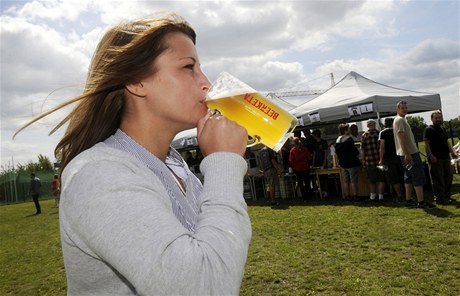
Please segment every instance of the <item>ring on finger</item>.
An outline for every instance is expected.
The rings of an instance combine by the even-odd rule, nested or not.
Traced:
[[[213,110],[209,110],[209,112],[211,115],[211,117],[217,117],[222,116],[221,112],[219,110],[215,109]]]

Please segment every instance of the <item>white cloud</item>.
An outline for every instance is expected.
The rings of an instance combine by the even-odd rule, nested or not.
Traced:
[[[317,74],[327,72],[339,73],[340,78],[350,71],[355,71],[375,81],[395,87],[411,90],[439,93],[441,97],[445,119],[456,118],[460,113],[460,74],[459,43],[451,40],[424,40],[404,53],[394,54],[390,56],[386,56],[382,59],[371,59],[346,60],[338,59],[317,68]]]
[[[76,0],[78,1],[73,0],[67,1],[62,0],[56,1],[36,0],[31,2],[25,3],[24,6],[19,9],[10,10],[10,13],[15,12],[18,17],[26,19],[33,21],[39,19],[57,20],[62,19],[73,21],[77,19],[81,13],[87,10],[88,6],[92,1]]]
[[[14,127],[17,128],[19,124],[18,119],[36,116],[43,110],[37,107],[35,102],[39,101],[44,102],[50,93],[56,90],[76,85],[81,86],[84,82],[86,69],[89,62],[89,57],[80,51],[78,45],[82,40],[72,43],[57,31],[42,25],[35,25],[22,20],[18,20],[8,17],[2,17],[1,45],[2,59],[1,63],[2,79],[1,83],[2,87],[1,92],[2,98],[9,98],[9,100],[2,100],[2,128],[11,128],[11,119],[15,122]],[[60,94],[67,92],[61,91]]]
[[[301,86],[307,89],[324,89],[330,86],[329,73],[334,73],[336,82],[352,70],[378,82],[402,88],[440,93],[446,118],[460,115],[459,96],[460,83],[459,28],[442,28],[442,39],[432,39],[436,32],[427,32],[427,28],[434,30],[434,26],[427,24],[426,19],[417,19],[416,10],[426,6],[416,1],[130,1],[34,0],[6,8],[0,17],[2,26],[1,35],[1,140],[2,164],[12,153],[31,159],[40,153],[51,156],[58,137],[47,137],[47,133],[63,116],[63,111],[43,120],[19,135],[15,143],[9,140],[14,130],[37,114],[77,94],[84,83],[88,65],[95,47],[107,26],[122,20],[155,15],[157,11],[174,11],[186,18],[198,32],[197,45],[203,68],[212,80],[220,71],[228,71],[257,89],[268,91]],[[448,12],[452,13],[458,7],[458,3],[450,2]],[[459,19],[458,11],[451,16]]]

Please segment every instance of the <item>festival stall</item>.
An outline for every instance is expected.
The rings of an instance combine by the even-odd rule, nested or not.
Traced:
[[[366,120],[370,118],[381,118],[396,115],[396,102],[403,101],[408,102],[409,114],[441,109],[441,102],[439,94],[407,90],[392,87],[371,80],[352,71],[339,81],[336,85],[317,97],[289,111],[299,119],[299,129],[307,129],[346,122],[356,122]],[[181,152],[188,151],[194,152],[198,147],[195,128],[178,134],[171,145]],[[338,179],[341,184],[342,178],[341,171],[335,168],[312,171],[312,177],[318,180],[320,175],[326,174]],[[359,195],[364,196],[368,194],[368,190],[363,171],[359,173],[361,181],[358,190]],[[255,171],[254,175],[257,176],[258,167],[254,166],[248,161],[248,168]]]
[[[377,119],[396,115],[396,106],[399,101],[406,101],[408,105],[408,113],[417,113],[434,110],[441,109],[440,94],[400,89],[373,81],[353,71],[348,74],[334,86],[324,93],[300,106],[289,111],[300,120],[298,130],[316,128],[327,125],[338,124],[346,122],[357,122],[366,120],[370,118]],[[363,170],[361,170],[359,178],[358,191],[358,196],[364,196],[368,195],[368,184]],[[326,170],[320,170],[317,174],[327,174]]]
[[[439,94],[400,89],[382,84],[369,79],[353,71],[348,74],[334,86],[319,96],[289,111],[299,119],[299,126],[319,126],[329,124],[338,124],[344,122],[354,122],[366,120],[370,118],[375,118],[379,119],[383,117],[394,116],[396,113],[396,104],[400,101],[406,101],[408,105],[409,113],[416,113],[434,110],[441,109],[441,102]]]

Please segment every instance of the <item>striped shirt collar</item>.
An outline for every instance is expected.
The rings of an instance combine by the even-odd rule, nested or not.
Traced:
[[[198,178],[192,173],[178,151],[171,147],[166,158],[165,162],[163,162],[153,154],[122,131],[118,129],[115,134],[103,142],[113,148],[127,152],[136,158],[149,168],[160,180],[163,184],[169,196],[174,214],[185,228],[191,231],[195,231],[199,210],[199,199],[202,189],[202,185]],[[186,189],[184,193],[170,169],[186,184]]]

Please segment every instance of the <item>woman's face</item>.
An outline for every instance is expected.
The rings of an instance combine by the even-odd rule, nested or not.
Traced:
[[[165,37],[168,48],[158,57],[154,63],[155,73],[146,78],[141,82],[146,92],[145,99],[148,101],[146,105],[150,114],[155,118],[156,124],[160,119],[168,128],[170,127],[179,131],[196,127],[198,120],[207,114],[207,108],[205,102],[205,98],[211,84],[201,69],[196,49],[191,39],[182,33],[170,33]]]

